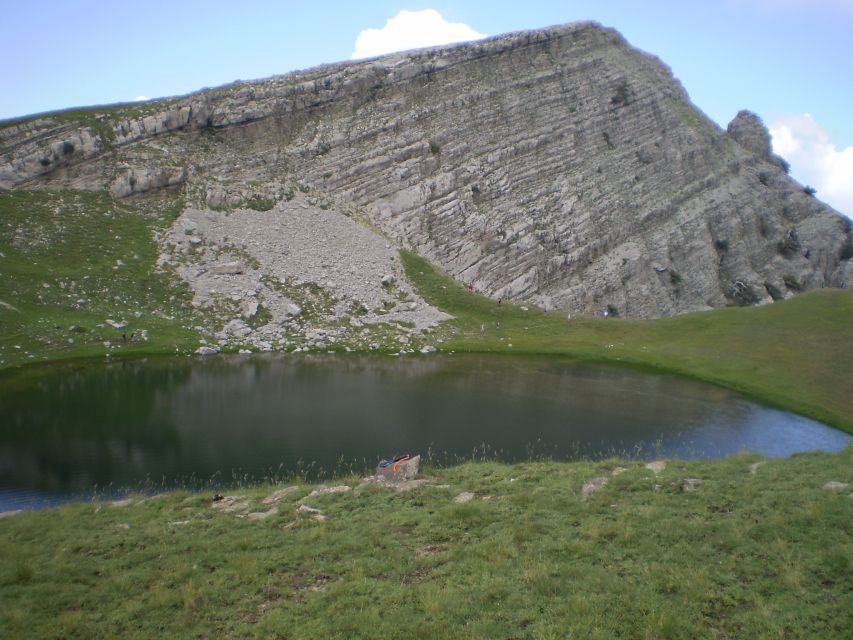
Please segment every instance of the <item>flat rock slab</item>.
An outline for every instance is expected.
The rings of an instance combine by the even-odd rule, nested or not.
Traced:
[[[225,496],[221,499],[212,503],[212,508],[217,509],[225,513],[247,512],[249,509],[248,498],[245,496]]]
[[[7,518],[12,517],[19,514],[23,512],[22,510],[10,510],[8,511],[0,512],[0,520]]]
[[[475,494],[471,492],[463,492],[452,499],[454,503],[462,504],[467,503],[473,500],[475,496]]]
[[[269,496],[263,499],[262,503],[266,505],[274,504],[295,492],[300,488],[298,485],[293,485],[278,490]]]
[[[750,474],[755,475],[760,467],[766,463],[762,462],[757,462],[749,465],[749,470]]]
[[[581,494],[584,499],[593,493],[597,491],[607,484],[609,478],[603,477],[596,477],[584,483],[581,490]]]
[[[352,491],[352,487],[345,485],[338,485],[340,486],[324,487],[319,487],[311,491],[311,493],[302,500],[321,495],[340,494]]]
[[[121,508],[129,506],[134,503],[132,499],[128,498],[128,499],[117,500],[110,503],[113,507]]]
[[[303,504],[298,507],[296,511],[298,515],[307,515],[318,521],[322,521],[326,520],[326,516],[318,509]]]
[[[267,511],[263,512],[254,512],[246,514],[246,518],[253,521],[257,521],[264,520],[270,517],[277,515],[279,511],[277,507],[273,506],[272,508]]]
[[[645,468],[650,470],[657,475],[666,469],[666,462],[661,460],[662,461],[656,461],[650,462],[645,465]]]
[[[831,481],[822,486],[824,490],[835,491],[844,491],[848,490],[850,486],[849,483],[845,483],[836,481]]]

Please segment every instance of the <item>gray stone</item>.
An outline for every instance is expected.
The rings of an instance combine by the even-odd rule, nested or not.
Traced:
[[[831,481],[822,486],[824,490],[835,491],[844,491],[848,490],[850,486],[849,483],[845,483],[837,481]]]
[[[214,273],[224,275],[232,275],[241,274],[245,271],[243,266],[238,260],[230,262],[219,264],[212,267],[211,271]]]
[[[691,492],[698,488],[699,485],[701,485],[702,481],[701,479],[693,478],[685,478],[682,483],[682,490],[686,492]]]
[[[307,505],[302,504],[296,509],[297,515],[307,515],[315,520],[323,522],[328,518],[318,509],[314,508]]]
[[[608,483],[608,478],[604,477],[598,477],[587,481],[582,485],[581,492],[582,498],[585,499],[603,487]]]
[[[662,460],[658,460],[646,464],[645,468],[650,470],[657,475],[664,471],[666,468],[666,462]]]
[[[204,345],[198,348],[195,353],[202,356],[210,356],[218,354],[218,349],[208,346]]]
[[[757,462],[749,465],[749,471],[751,475],[755,475],[760,467],[764,465],[766,463],[762,462]]]
[[[351,487],[347,485],[337,485],[339,486],[319,487],[311,491],[309,495],[304,499],[310,498],[322,495],[330,495],[348,493],[352,491]]]
[[[277,507],[273,506],[272,508],[267,511],[261,512],[253,512],[246,514],[246,518],[253,521],[257,521],[264,520],[273,516],[277,515],[279,511]]]
[[[262,500],[262,503],[267,505],[274,504],[285,498],[300,489],[298,485],[293,486],[290,486],[277,490],[272,494]]]
[[[211,507],[225,513],[247,513],[249,510],[249,502],[247,496],[224,496],[222,499],[212,502]]]
[[[470,502],[475,498],[475,494],[471,492],[463,492],[452,498],[454,503],[462,504]]]

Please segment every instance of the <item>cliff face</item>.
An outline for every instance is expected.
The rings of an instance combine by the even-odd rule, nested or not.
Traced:
[[[650,318],[733,304],[758,304],[812,288],[848,286],[853,279],[850,223],[787,178],[783,161],[771,154],[766,129],[754,115],[742,111],[724,133],[693,107],[681,86],[659,60],[631,48],[615,31],[584,23],[505,36],[464,46],[417,51],[209,90],[170,102],[50,116],[5,127],[0,133],[0,188],[108,189],[117,199],[164,189],[182,189],[189,207],[214,210],[233,209],[253,201],[284,202],[299,188],[327,209],[362,218],[390,238],[432,260],[457,279],[488,295],[526,301],[570,314],[616,313],[630,317]]]

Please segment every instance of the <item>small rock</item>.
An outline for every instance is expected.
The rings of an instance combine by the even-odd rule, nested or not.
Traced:
[[[212,273],[224,275],[234,275],[241,274],[245,271],[243,265],[237,261],[223,263],[213,266],[211,270]]]
[[[239,338],[248,336],[253,331],[242,319],[236,318],[228,322],[223,329],[223,333]]]
[[[749,470],[750,474],[754,475],[756,474],[758,469],[764,464],[766,463],[762,462],[757,462],[749,465]]]
[[[209,346],[202,346],[197,349],[195,353],[202,356],[208,356],[215,355],[219,352],[217,349]]]
[[[298,484],[293,486],[289,486],[278,490],[266,498],[262,499],[262,503],[267,505],[276,503],[299,489]]]
[[[615,467],[611,472],[611,476],[615,477],[627,471],[629,469],[622,467]]]
[[[319,487],[313,490],[305,499],[316,496],[321,495],[334,494],[338,494],[350,492],[353,489],[349,486],[345,485],[338,485],[340,486],[324,487]]]
[[[313,518],[318,521],[322,521],[326,520],[326,516],[318,509],[302,504],[297,510],[297,514],[304,514],[309,515]]]
[[[221,500],[217,501],[212,504],[213,508],[220,510],[226,513],[243,512],[247,512],[249,508],[248,498],[244,496],[224,496]]]
[[[266,519],[279,513],[278,507],[273,506],[272,508],[267,511],[263,512],[254,512],[246,514],[246,518],[253,521],[258,521]]]
[[[110,504],[114,507],[121,508],[129,506],[134,503],[132,499],[128,498],[129,499],[125,499],[113,501]]]
[[[702,482],[702,479],[692,478],[687,478],[683,480],[682,486],[682,490],[688,492],[694,491]]]
[[[120,529],[128,530],[131,528],[129,523],[120,523],[115,526]]]
[[[597,491],[607,484],[609,478],[603,477],[597,477],[585,482],[581,490],[582,498],[586,498],[593,493]]]
[[[650,470],[657,475],[658,474],[665,470],[666,466],[666,461],[653,461],[645,465],[645,468]]]
[[[389,286],[395,283],[396,282],[396,278],[392,275],[388,274],[382,276],[381,280],[381,284],[384,286]]]
[[[848,489],[850,485],[846,483],[835,481],[831,481],[822,486],[824,490],[835,491],[844,491]]]
[[[431,345],[427,345],[422,348],[421,348],[420,352],[423,354],[427,354],[434,353],[436,352],[436,348]]]
[[[463,504],[469,502],[473,500],[475,496],[475,494],[471,492],[463,492],[453,498],[453,502],[456,503]]]
[[[4,519],[5,518],[12,517],[21,513],[22,513],[22,510],[9,510],[11,511],[6,511],[0,512],[0,520]]]
[[[111,319],[106,319],[105,323],[117,329],[122,329],[128,327],[128,322],[124,321],[115,321]]]

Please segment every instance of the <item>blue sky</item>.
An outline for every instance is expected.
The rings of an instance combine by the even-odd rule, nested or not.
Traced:
[[[591,18],[619,30],[634,46],[659,56],[683,83],[695,104],[723,127],[743,107],[761,115],[774,134],[774,146],[793,163],[793,176],[818,188],[818,196],[848,214],[853,214],[853,81],[853,0],[596,0],[530,1],[324,2],[253,0],[233,1],[149,0],[144,3],[107,3],[91,0],[5,1],[2,11],[5,27],[0,44],[2,92],[0,96],[0,119],[61,108],[182,94],[240,79],[253,79],[351,58],[360,32],[383,27],[402,10],[434,9],[449,23],[461,23],[486,36]]]

